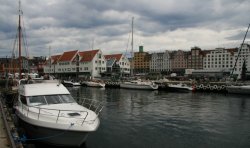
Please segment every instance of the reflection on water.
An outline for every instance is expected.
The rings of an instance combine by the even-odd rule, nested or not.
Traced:
[[[219,148],[223,147],[228,148],[250,148],[250,98],[246,96],[228,95],[200,93],[170,93],[162,91],[149,91],[118,89],[105,89],[84,87],[78,88],[69,88],[70,92],[78,101],[84,98],[96,100],[105,102],[105,106],[101,114],[101,125],[97,131],[89,135],[85,147],[92,148],[106,148],[110,147],[129,148],[153,147],[188,148],[197,148],[206,147]]]

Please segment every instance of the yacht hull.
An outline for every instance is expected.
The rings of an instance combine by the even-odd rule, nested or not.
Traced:
[[[121,83],[120,86],[120,88],[133,89],[149,90],[157,90],[158,89],[158,85],[152,86],[154,85],[141,85],[131,84],[127,84]]]
[[[64,130],[58,129],[49,128],[35,125],[32,124],[27,122],[20,118],[18,118],[18,122],[19,126],[23,128],[26,136],[27,136],[27,142],[31,141],[44,143],[47,144],[57,146],[61,146],[80,147],[85,142],[88,136],[89,132],[77,131],[71,131],[70,128]]]
[[[176,87],[166,87],[167,91],[174,92],[186,92],[184,93],[192,92],[192,90],[188,88]]]
[[[105,87],[105,86],[104,82],[102,85],[102,83],[94,82],[85,82],[85,85],[89,87],[97,87],[101,88]]]
[[[250,85],[246,85],[248,86],[227,86],[226,89],[228,92],[228,93],[241,94],[250,94]]]

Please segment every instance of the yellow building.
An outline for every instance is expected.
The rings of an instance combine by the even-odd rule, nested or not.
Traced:
[[[144,52],[143,50],[143,46],[139,46],[139,52],[134,52],[134,56],[131,66],[133,66],[133,68],[134,74],[143,73],[147,73],[149,72],[150,62],[150,54],[148,52]]]

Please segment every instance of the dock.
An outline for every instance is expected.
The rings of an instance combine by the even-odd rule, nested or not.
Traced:
[[[2,96],[0,96],[0,131],[0,147],[3,148],[23,148],[22,143],[19,142],[14,139],[18,137],[18,134],[15,127],[13,119],[12,114],[7,106],[5,105],[4,100]]]

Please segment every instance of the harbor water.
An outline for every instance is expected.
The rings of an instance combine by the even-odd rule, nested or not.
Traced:
[[[250,100],[249,96],[239,95],[220,94],[208,93],[172,93],[164,91],[147,91],[139,90],[117,89],[81,87],[72,87],[68,88],[77,101],[84,98],[102,101],[106,104],[100,116],[101,122],[99,129],[95,132],[90,134],[84,147],[91,148],[152,148],[250,148]]]

